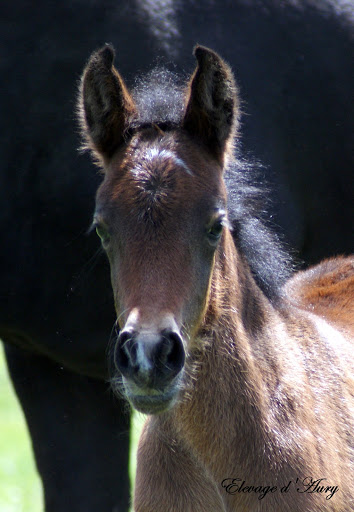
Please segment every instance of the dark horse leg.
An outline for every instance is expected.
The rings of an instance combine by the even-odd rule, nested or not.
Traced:
[[[43,481],[46,512],[126,512],[129,508],[129,478],[126,470],[128,466],[130,418],[128,414],[124,414],[125,406],[112,396],[106,383],[72,373],[47,359],[5,344],[5,350],[8,366],[15,389],[25,414],[33,445],[38,470]]]

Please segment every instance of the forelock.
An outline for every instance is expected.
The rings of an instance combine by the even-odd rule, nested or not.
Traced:
[[[135,88],[133,89],[132,94],[138,110],[138,117],[134,120],[134,124],[133,128],[137,126],[150,125],[155,123],[169,125],[172,127],[179,125],[183,117],[185,106],[184,102],[185,94],[185,85],[182,85],[181,77],[164,68],[156,68],[149,73],[137,79]]]

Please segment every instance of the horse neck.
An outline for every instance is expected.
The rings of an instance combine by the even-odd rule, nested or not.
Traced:
[[[331,461],[338,460],[350,470],[350,458],[345,462],[343,443],[348,431],[348,425],[343,419],[351,414],[343,415],[343,402],[333,408],[326,423],[318,422],[318,410],[324,415],[333,405],[328,406],[328,396],[337,396],[340,378],[332,378],[344,369],[334,367],[327,341],[322,345],[312,319],[283,300],[274,306],[256,285],[248,265],[237,253],[230,234],[226,232],[215,261],[206,315],[195,344],[186,362],[186,389],[181,394],[181,401],[172,412],[172,428],[201,465],[206,468],[215,481],[221,482],[225,475],[241,476],[247,482],[260,482],[265,474],[272,474],[272,484],[277,485],[292,478],[299,467],[304,474],[331,474]],[[323,439],[331,440],[326,445],[328,456],[322,460],[319,449]],[[341,473],[338,465],[335,477],[340,481]],[[332,436],[334,432],[341,432],[341,436]],[[293,510],[302,510],[298,503]],[[339,346],[345,340],[337,340]],[[306,356],[310,343],[312,348]],[[319,371],[319,358],[322,366]]]
[[[230,469],[230,452],[233,458],[232,464],[241,467],[249,460],[250,468],[255,466],[250,462],[250,454],[258,452],[264,457],[267,433],[261,428],[266,426],[266,408],[263,396],[264,383],[257,357],[257,342],[264,337],[264,332],[278,315],[271,304],[256,284],[247,263],[242,261],[235,248],[230,234],[227,232],[216,256],[210,291],[208,309],[196,343],[198,347],[192,352],[187,364],[187,388],[176,416],[185,435],[192,447],[205,457],[207,462],[211,467],[216,464],[219,468],[220,475],[224,474],[223,464]],[[236,459],[234,450],[229,449],[236,443],[241,448]],[[218,453],[214,461],[210,443],[214,445]]]
[[[277,311],[255,282],[248,263],[239,255],[230,234],[228,230],[216,257],[207,310],[200,334],[200,345],[205,348],[204,354],[207,361],[211,353],[212,355],[210,363],[218,362],[230,370],[230,379],[233,384],[235,371],[244,375],[245,384],[249,379],[252,384],[259,374],[258,369],[254,366],[257,361],[257,351],[261,341],[262,346],[266,341],[265,335],[269,328],[272,321],[280,319]],[[271,351],[272,347],[268,346],[266,350]]]

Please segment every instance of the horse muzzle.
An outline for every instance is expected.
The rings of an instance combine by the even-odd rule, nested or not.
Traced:
[[[126,395],[129,400],[136,409],[146,414],[154,414],[165,411],[171,407],[177,398],[180,380],[185,358],[183,340],[175,321],[165,322],[163,328],[141,327],[127,324],[120,333],[117,340],[114,356],[116,366],[123,376],[123,382]]]

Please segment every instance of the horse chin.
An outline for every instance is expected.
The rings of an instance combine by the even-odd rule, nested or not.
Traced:
[[[175,398],[170,399],[164,395],[154,396],[154,397],[139,395],[141,396],[127,396],[132,406],[138,411],[144,414],[150,415],[154,415],[162,413],[168,411],[174,404],[176,400]]]
[[[134,408],[138,411],[144,414],[151,415],[159,414],[170,410],[175,404],[177,400],[179,392],[178,385],[175,383],[163,391],[151,390],[147,391],[138,389],[134,385],[132,390],[130,385],[123,379],[126,397]]]

